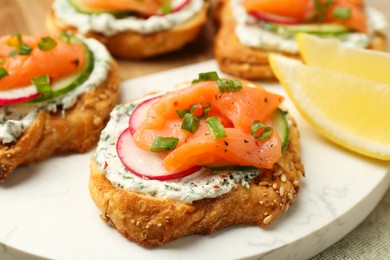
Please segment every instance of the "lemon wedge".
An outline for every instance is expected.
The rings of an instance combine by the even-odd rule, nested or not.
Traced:
[[[366,79],[373,80],[378,82],[390,84],[389,67],[390,69],[390,54],[385,52],[354,48],[343,45],[337,38],[322,38],[311,35],[301,33],[295,36],[299,47],[300,53],[304,61],[308,65],[342,72]]]
[[[293,102],[305,119],[321,134],[330,140],[348,149],[367,156],[384,160],[390,160],[390,85],[331,70],[305,65],[301,61],[273,54],[269,58],[272,69]]]

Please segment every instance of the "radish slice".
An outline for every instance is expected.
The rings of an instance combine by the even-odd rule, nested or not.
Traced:
[[[145,100],[138,105],[133,112],[130,117],[129,124],[129,129],[131,134],[133,135],[136,130],[144,119],[146,118],[147,114],[147,112],[155,100],[159,99],[162,96],[158,96],[153,98]]]
[[[290,25],[303,23],[300,20],[288,17],[281,16],[273,14],[261,12],[250,12],[251,15],[260,20],[261,20],[273,23],[279,24]]]
[[[40,94],[39,91],[38,93],[35,86],[31,85],[23,88],[11,89],[13,90],[0,91],[0,106],[5,106],[14,104],[26,101],[31,100],[41,95]]]
[[[172,3],[172,8],[171,13],[174,13],[179,11],[184,8],[184,7],[190,3],[190,0],[173,0]]]
[[[195,166],[182,172],[172,173],[167,172],[163,165],[163,154],[143,150],[137,147],[134,141],[131,133],[130,128],[126,128],[121,134],[117,142],[116,147],[117,153],[120,159],[123,164],[129,171],[138,176],[152,180],[169,180],[181,178],[187,176],[196,172],[202,168],[201,166]]]

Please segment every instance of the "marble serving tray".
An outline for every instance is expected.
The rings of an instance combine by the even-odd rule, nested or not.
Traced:
[[[218,231],[209,236],[193,235],[176,240],[164,246],[152,249],[145,249],[125,239],[113,228],[103,222],[99,217],[100,213],[90,198],[87,186],[89,175],[89,159],[93,152],[81,155],[58,156],[37,164],[19,168],[6,184],[0,184],[0,259],[34,258],[73,259],[230,259],[244,258],[269,259],[303,259],[317,254],[341,238],[359,224],[372,210],[377,204],[390,184],[389,163],[369,159],[347,151],[329,142],[316,133],[302,118],[286,95],[281,86],[277,84],[264,84],[266,88],[286,97],[285,105],[296,119],[301,133],[302,158],[306,171],[298,197],[287,213],[282,216],[266,229],[252,226],[235,226]],[[180,82],[192,80],[199,72],[218,71],[215,61],[208,61],[123,82],[122,87],[121,101],[130,100],[150,92],[167,89]]]

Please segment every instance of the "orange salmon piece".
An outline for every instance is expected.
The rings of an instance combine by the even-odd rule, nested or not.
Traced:
[[[10,44],[9,40],[11,36],[4,36],[0,38],[0,58],[4,60],[2,65],[7,71],[10,74],[0,79],[0,90],[8,90],[31,85],[32,78],[42,75],[48,75],[53,80],[75,73],[83,69],[86,61],[85,47],[83,44],[75,42],[69,43],[57,37],[51,36],[57,44],[54,48],[48,51],[39,50],[38,43],[42,37],[46,37],[47,35],[37,37],[27,36],[22,36],[22,41],[32,48],[31,53],[27,55],[18,55],[10,57],[9,56],[15,49]]]
[[[266,140],[260,140],[256,139],[250,134],[244,132],[240,129],[236,128],[225,128],[226,138],[215,139],[209,134],[208,129],[204,128],[198,130],[199,133],[178,148],[169,153],[163,162],[164,167],[171,172],[177,172],[185,170],[195,165],[215,167],[235,165],[244,166],[253,166],[259,168],[271,168],[275,162],[279,160],[281,156],[281,142],[278,134],[274,131],[270,138]]]
[[[307,10],[308,2],[313,0],[253,0],[243,0],[242,4],[246,9],[248,11],[259,11],[272,14],[303,20],[307,14]]]
[[[266,91],[249,83],[242,82],[243,88],[237,92],[220,93],[215,81],[207,81],[193,84],[188,87],[165,95],[153,103],[148,111],[145,119],[136,130],[133,136],[136,145],[142,149],[149,150],[155,138],[159,136],[180,138],[176,149],[170,152],[164,161],[164,165],[168,171],[176,172],[184,170],[196,165],[210,165],[214,166],[233,165],[256,166],[254,167],[269,168],[281,157],[281,142],[276,131],[266,140],[255,139],[251,133],[251,127],[255,120],[269,123],[269,117],[283,101],[283,97]],[[226,138],[214,139],[211,135],[204,118],[200,120],[200,126],[194,134],[181,129],[182,119],[177,115],[177,110],[189,109],[190,105],[206,103],[211,106],[208,116],[217,116],[224,127],[227,134]],[[230,147],[226,148],[226,141]]]
[[[163,5],[168,1],[164,0],[118,0],[113,1],[99,0],[79,0],[79,3],[83,6],[91,10],[102,11],[134,11],[148,16],[156,14],[160,10],[161,10]]]

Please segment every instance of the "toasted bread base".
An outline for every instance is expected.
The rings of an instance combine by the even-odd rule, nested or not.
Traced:
[[[264,51],[242,45],[239,41],[235,33],[236,23],[230,7],[230,1],[225,0],[223,1],[219,1],[218,7],[222,9],[217,10],[220,28],[216,37],[214,44],[214,55],[218,63],[221,70],[226,73],[232,75],[242,78],[253,80],[275,79],[275,75],[273,73],[268,61],[269,51]],[[385,50],[387,43],[385,36],[377,34],[372,41],[368,49],[381,50]],[[284,55],[299,59],[300,55],[294,55],[286,53],[283,53]]]
[[[106,37],[102,34],[90,32],[85,35],[88,37],[92,37],[97,39],[105,45],[112,55],[123,58],[135,58],[137,59],[150,57],[171,52],[179,49],[196,38],[207,19],[208,2],[205,2],[202,11],[185,23],[175,27],[173,29],[145,35],[131,31],[119,33],[110,37]],[[46,20],[47,27],[51,33],[57,33],[63,31],[72,31],[78,33],[77,28],[68,25],[61,21],[55,17],[54,11],[51,11]]]
[[[4,182],[13,171],[20,165],[25,165],[42,160],[49,157],[54,154],[70,152],[84,153],[97,144],[101,131],[104,127],[109,119],[109,115],[116,103],[119,91],[119,76],[117,72],[117,65],[113,62],[106,81],[99,86],[89,90],[79,97],[78,101],[71,109],[65,110],[64,116],[61,110],[53,114],[47,111],[41,110],[33,123],[21,137],[16,142],[9,144],[0,144],[0,182]]]
[[[277,164],[271,170],[265,170],[255,179],[251,183],[249,189],[239,185],[230,192],[219,197],[211,199],[204,199],[188,204],[168,199],[161,199],[137,193],[114,187],[111,183],[99,169],[95,160],[91,158],[90,168],[91,172],[89,186],[91,196],[97,206],[102,212],[101,216],[103,220],[115,227],[123,236],[145,247],[157,246],[190,234],[209,234],[219,229],[236,224],[252,224],[260,226],[267,226],[281,214],[288,209],[300,189],[300,180],[304,171],[300,158],[299,134],[294,120],[290,129],[290,142],[288,147]]]

